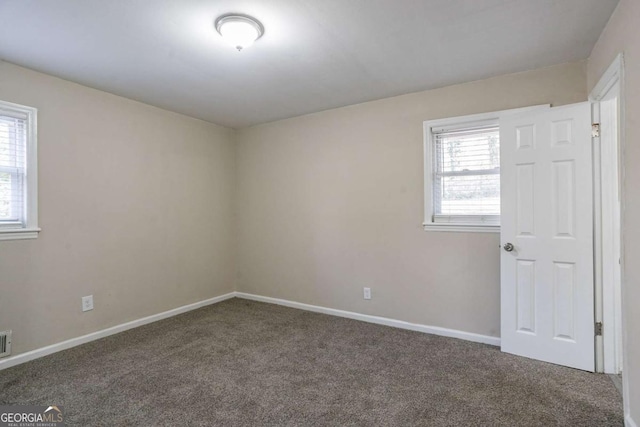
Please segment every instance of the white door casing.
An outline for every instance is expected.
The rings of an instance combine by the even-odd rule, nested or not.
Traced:
[[[589,102],[502,117],[500,121],[501,169],[501,339],[502,351],[539,360],[590,371],[594,371],[593,213],[593,183],[591,129],[591,108]],[[511,252],[504,250],[507,243],[514,245]]]
[[[600,136],[594,138],[594,203],[595,293],[596,321],[603,322],[603,333],[601,337],[596,337],[596,371],[614,374],[623,373],[623,357],[622,286],[622,219],[622,202],[621,183],[623,165],[620,161],[623,144],[623,129],[621,125],[623,112],[623,55],[619,54],[593,89],[589,98],[592,103],[593,123],[600,123]]]
[[[594,139],[594,174],[595,232],[595,263],[596,321],[603,321],[603,334],[600,341],[596,340],[596,371],[620,375],[622,370],[621,283],[621,226],[620,222],[621,202],[618,174],[618,121],[619,99],[618,87],[616,84],[603,99],[593,104],[593,121],[600,124],[600,137]]]

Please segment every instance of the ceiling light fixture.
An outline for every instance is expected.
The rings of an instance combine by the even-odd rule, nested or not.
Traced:
[[[264,34],[264,27],[260,22],[251,16],[240,14],[226,14],[217,18],[215,22],[215,28],[222,37],[226,41],[233,46],[239,51],[251,45]]]

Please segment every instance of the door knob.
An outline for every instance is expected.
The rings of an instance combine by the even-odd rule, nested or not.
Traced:
[[[514,245],[511,243],[505,243],[503,247],[505,251],[510,252],[514,250]]]

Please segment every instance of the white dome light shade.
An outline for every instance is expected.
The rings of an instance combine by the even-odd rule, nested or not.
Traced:
[[[239,51],[251,45],[264,34],[264,29],[261,23],[252,17],[246,15],[232,14],[228,14],[218,18],[215,23],[216,30],[220,33],[224,40],[234,47]]]

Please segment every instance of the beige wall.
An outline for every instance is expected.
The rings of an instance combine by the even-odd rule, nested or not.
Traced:
[[[640,216],[640,190],[637,185],[640,181],[640,108],[640,32],[638,28],[640,21],[640,2],[636,0],[621,0],[594,49],[588,63],[588,81],[589,89],[593,88],[618,53],[623,52],[625,57],[625,88],[624,92],[626,116],[625,125],[625,143],[623,155],[624,174],[623,187],[624,222],[623,227],[624,260],[623,264],[624,276],[623,291],[624,295],[623,308],[627,333],[626,338],[625,368],[628,376],[629,403],[631,411],[630,417],[640,426],[640,342],[638,338],[640,333],[640,263],[640,226],[637,221]]]
[[[13,354],[20,353],[234,290],[233,200],[235,160],[234,131],[105,93],[0,61],[0,99],[39,108],[39,218],[42,231],[37,240],[0,241],[0,330],[13,329]],[[81,296],[94,294],[95,310],[81,313]]]
[[[267,124],[239,131],[237,156],[238,250],[238,290],[296,301],[499,337],[499,239],[497,234],[423,232],[423,179],[422,124],[424,120],[500,110],[546,103],[562,104],[586,101],[586,63],[579,62],[366,103]],[[372,288],[373,300],[364,301],[361,289],[366,286]]]

